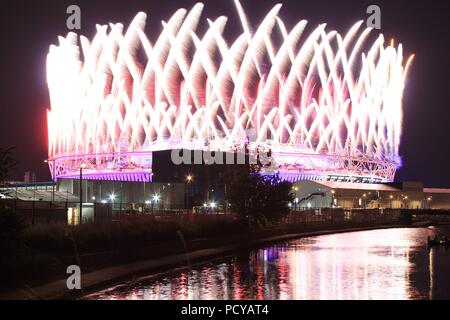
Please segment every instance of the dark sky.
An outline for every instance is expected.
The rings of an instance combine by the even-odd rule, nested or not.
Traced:
[[[366,18],[366,8],[372,4],[380,5],[382,12],[382,31],[388,40],[393,37],[404,45],[406,53],[415,53],[416,57],[405,92],[404,106],[405,112],[404,131],[401,149],[404,165],[397,175],[397,180],[422,181],[429,186],[450,187],[450,150],[449,145],[450,107],[448,103],[450,90],[449,78],[450,64],[450,0],[411,1],[395,0],[378,1],[340,0],[285,0],[280,15],[290,30],[301,18],[309,21],[309,30],[320,23],[326,22],[329,28],[345,33],[356,21]],[[147,32],[151,38],[161,31],[161,20],[166,20],[179,8],[191,8],[196,1],[154,0],[93,0],[85,1],[16,0],[0,2],[1,79],[0,146],[17,146],[15,157],[21,160],[14,177],[21,180],[24,171],[31,170],[36,171],[38,180],[49,180],[48,168],[42,163],[47,153],[46,110],[50,107],[45,75],[45,61],[49,45],[57,42],[57,35],[66,35],[66,7],[71,4],[80,5],[82,12],[82,34],[92,38],[97,23],[122,22],[127,25],[138,11],[145,11],[148,15]],[[231,38],[241,31],[233,0],[207,0],[202,20],[204,26],[207,17],[214,19],[221,15],[229,16],[229,20],[225,34]],[[256,26],[262,18],[277,2],[265,0],[241,0],[252,25]]]

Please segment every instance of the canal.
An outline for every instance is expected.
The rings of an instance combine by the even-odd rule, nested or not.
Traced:
[[[213,299],[236,300],[244,299],[295,300],[330,299],[450,299],[450,248],[440,247],[429,249],[426,243],[427,236],[442,235],[450,235],[450,227],[389,229],[329,235],[300,239],[240,253],[200,265],[195,266],[190,270],[177,271],[130,284],[117,286],[88,296],[87,299],[195,299]]]

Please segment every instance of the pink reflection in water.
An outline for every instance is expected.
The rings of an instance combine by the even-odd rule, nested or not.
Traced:
[[[233,300],[252,299],[284,299],[299,300],[322,299],[411,299],[432,298],[433,284],[433,250],[429,251],[425,244],[425,239],[434,232],[429,229],[389,229],[373,231],[339,234],[302,239],[250,252],[199,267],[191,271],[181,272],[143,283],[131,288],[121,287],[88,297],[94,299],[227,299]],[[420,272],[427,272],[422,280]],[[444,252],[443,257],[449,259],[448,254]]]

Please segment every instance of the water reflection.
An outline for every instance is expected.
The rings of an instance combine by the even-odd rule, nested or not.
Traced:
[[[133,287],[119,287],[88,297],[94,299],[195,299],[224,299],[231,300],[254,299],[267,299],[272,300],[285,299],[298,300],[323,299],[448,299],[450,286],[448,272],[450,265],[450,252],[442,248],[428,249],[425,243],[426,237],[437,232],[444,233],[450,230],[425,229],[393,229],[330,235],[297,240],[237,255],[198,267],[190,271],[184,271],[141,283]]]

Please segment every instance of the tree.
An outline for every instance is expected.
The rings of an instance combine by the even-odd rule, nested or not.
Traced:
[[[269,175],[265,176],[260,174],[261,165],[242,165],[237,168],[227,182],[227,200],[230,204],[232,209],[250,224],[264,225],[269,222],[273,223],[278,221],[289,213],[288,203],[294,200],[291,191],[292,184],[282,181],[278,175]]]
[[[10,172],[15,169],[15,168],[18,163],[18,161],[16,160],[11,156],[13,151],[16,147],[11,147],[7,148],[0,148],[0,184],[3,184],[9,176]]]

